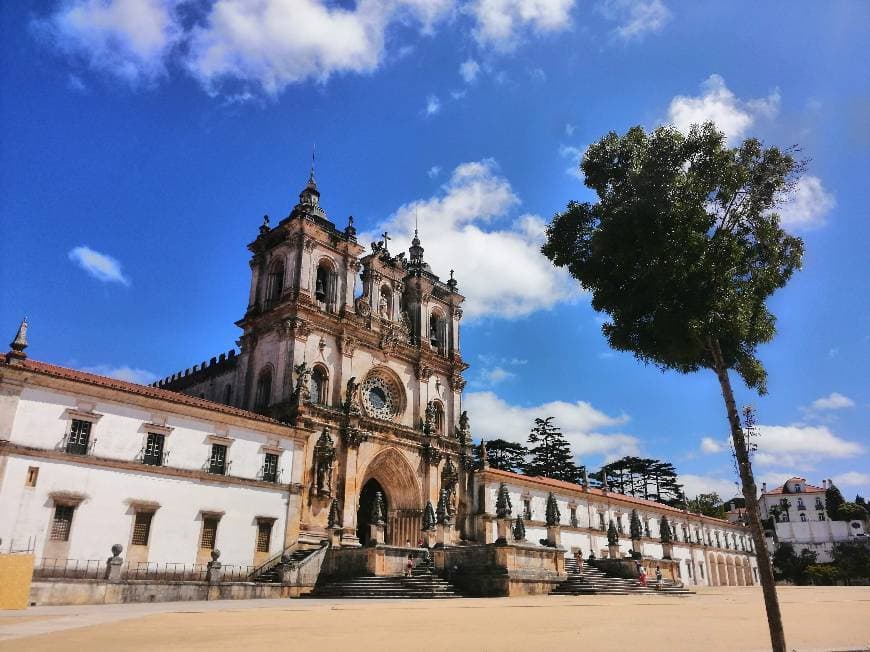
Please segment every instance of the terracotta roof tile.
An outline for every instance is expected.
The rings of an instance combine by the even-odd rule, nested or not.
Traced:
[[[0,366],[8,366],[12,368],[20,368],[58,378],[75,381],[126,392],[150,398],[165,400],[175,403],[204,409],[230,415],[272,424],[281,424],[276,420],[253,412],[176,392],[169,390],[130,382],[68,368],[30,359],[26,359],[12,366],[3,361]]]
[[[595,496],[603,497],[641,506],[687,515],[684,510],[653,501],[626,495],[611,491],[605,492],[599,488],[589,487],[587,494]],[[563,489],[575,492],[583,492],[583,487],[574,483],[538,476],[528,476],[489,467],[486,472],[499,476],[503,476],[507,478],[531,481],[546,486]],[[720,522],[730,525],[735,525],[726,520],[702,515],[702,518]],[[695,513],[688,513],[693,517],[701,516]]]

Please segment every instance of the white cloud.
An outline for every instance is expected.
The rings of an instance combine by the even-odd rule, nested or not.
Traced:
[[[460,64],[459,73],[460,75],[466,83],[470,84],[475,82],[481,70],[479,63],[471,58]]]
[[[535,418],[553,416],[555,425],[561,428],[576,455],[600,454],[613,459],[628,455],[639,454],[639,444],[635,437],[621,433],[603,434],[595,430],[622,424],[629,420],[627,416],[612,417],[596,409],[584,400],[573,403],[562,401],[553,401],[536,406],[524,407],[509,404],[492,392],[470,392],[463,397],[463,408],[468,410],[472,420],[472,428],[476,438],[489,439],[500,438],[525,444]]]
[[[436,165],[437,166],[432,166],[427,172],[428,177],[432,179],[436,178],[440,174],[441,170],[441,167]]]
[[[719,453],[725,450],[725,445],[719,441],[709,437],[703,437],[700,446],[702,452],[709,454],[714,454]]]
[[[542,83],[546,81],[547,77],[546,73],[541,67],[537,67],[527,69],[528,77],[533,81],[538,83]]]
[[[578,297],[581,290],[565,271],[555,268],[540,253],[546,226],[545,220],[533,215],[522,215],[512,223],[507,223],[507,216],[520,202],[509,182],[498,174],[495,160],[486,159],[459,165],[437,195],[405,204],[369,234],[362,236],[361,241],[376,240],[375,234],[387,230],[397,235],[412,233],[417,215],[426,260],[435,273],[445,277],[451,268],[455,269],[460,291],[466,297],[465,314],[469,319],[490,316],[513,318],[523,316]]]
[[[525,29],[540,33],[548,33],[560,31],[569,27],[571,23],[570,14],[576,0],[473,0],[466,9],[476,20],[474,35],[479,43],[493,47],[498,50],[511,50],[517,46]]]
[[[850,398],[837,392],[832,392],[830,395],[816,399],[811,405],[811,408],[815,410],[837,410],[852,407],[855,405],[854,401]]]
[[[180,0],[73,0],[63,4],[61,9],[48,19],[38,21],[34,24],[37,32],[47,37],[60,50],[85,60],[91,68],[109,72],[133,83],[152,80],[165,74],[165,59],[183,36],[175,12]]]
[[[566,123],[565,126],[565,133],[568,137],[573,136],[577,126],[570,123]]]
[[[851,471],[836,475],[832,479],[837,487],[843,487],[847,486],[852,487],[870,487],[870,474],[866,473]]]
[[[146,385],[151,383],[158,379],[157,374],[147,370],[134,368],[127,366],[114,366],[103,364],[82,368],[82,371],[94,374],[108,377],[139,384]]]
[[[689,499],[693,499],[698,495],[704,493],[717,493],[721,499],[726,500],[740,494],[740,488],[735,479],[729,479],[714,475],[683,474],[679,474],[679,481],[684,487],[684,493]]]
[[[831,432],[827,426],[796,424],[787,426],[773,426],[761,425],[757,427],[758,436],[755,441],[759,447],[754,459],[758,464],[767,466],[778,465],[807,469],[821,458],[850,458],[861,454],[864,450],[863,445],[843,439]]]
[[[584,182],[584,176],[580,166],[585,150],[574,146],[561,144],[559,148],[559,155],[570,162],[569,166],[565,169],[566,174],[574,177]]]
[[[480,373],[480,378],[479,385],[484,386],[492,386],[517,376],[512,372],[508,371],[500,366],[490,368],[483,368]]]
[[[427,116],[431,116],[436,114],[440,112],[441,106],[440,101],[437,96],[431,95],[427,97],[426,106],[423,113]]]
[[[810,228],[824,225],[826,216],[836,207],[836,200],[833,194],[827,191],[818,177],[810,175],[799,178],[791,193],[777,209],[782,226],[788,228]]]
[[[454,0],[359,0],[351,10],[316,0],[216,0],[203,24],[196,26],[190,31],[187,64],[191,72],[209,89],[214,90],[226,79],[255,84],[272,96],[290,84],[310,79],[323,82],[336,72],[368,73],[374,71],[384,60],[386,29],[393,22],[418,23],[424,33],[431,32],[435,24],[452,10]],[[398,53],[408,52],[406,45]]]
[[[778,114],[780,99],[779,91],[775,90],[766,98],[761,98],[744,101],[736,97],[732,91],[728,89],[723,78],[717,74],[713,74],[701,84],[702,94],[698,96],[675,96],[669,106],[667,120],[683,132],[687,132],[692,125],[712,121],[732,142],[741,139],[756,122],[760,118],[773,118]]]
[[[69,258],[92,276],[103,282],[116,282],[126,285],[130,285],[129,279],[123,274],[120,262],[111,256],[92,250],[86,244],[74,248],[68,254]]]
[[[649,33],[660,31],[671,18],[671,11],[659,0],[605,0],[600,6],[601,13],[608,19],[619,23],[614,31],[617,36],[624,40],[638,39]]]

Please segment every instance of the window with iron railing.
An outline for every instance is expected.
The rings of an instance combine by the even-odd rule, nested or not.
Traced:
[[[143,463],[154,466],[162,466],[164,463],[164,457],[165,435],[157,433],[148,433],[142,459]]]
[[[264,461],[262,469],[262,480],[265,482],[277,483],[279,475],[278,468],[278,455],[273,453],[265,453],[264,457]]]
[[[89,451],[92,423],[88,421],[77,419],[72,419],[70,431],[66,442],[65,449],[67,453],[82,455],[87,455]]]
[[[153,517],[153,512],[136,512],[135,517],[132,537],[131,538],[131,545],[147,546],[149,541],[151,525]]]
[[[570,507],[570,515],[569,522],[571,527],[578,527],[577,512],[576,507]]]
[[[215,549],[216,537],[216,533],[219,521],[218,517],[203,517],[203,523],[200,544],[200,549],[211,550]]]
[[[69,505],[56,505],[49,536],[50,539],[56,541],[68,541],[71,529],[71,525],[75,510],[75,506]]]
[[[227,455],[227,446],[222,444],[212,444],[211,449],[211,453],[208,462],[208,472],[214,474],[221,475],[225,475],[227,471],[227,463],[226,459]]]
[[[273,521],[261,519],[257,523],[257,552],[269,552],[270,550]]]
[[[531,500],[525,498],[524,502],[524,506],[523,511],[524,511],[523,518],[526,520],[531,520],[532,518]]]

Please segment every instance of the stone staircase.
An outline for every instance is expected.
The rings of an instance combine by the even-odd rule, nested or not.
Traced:
[[[644,588],[637,579],[620,578],[608,576],[602,571],[588,563],[584,563],[581,575],[576,560],[566,556],[565,563],[568,579],[561,583],[550,595],[591,595],[595,594],[606,595],[660,594],[675,595],[689,595],[695,593],[670,580],[663,580],[660,584],[653,580]]]
[[[431,560],[418,560],[412,571],[412,577],[365,576],[319,581],[312,592],[301,597],[308,598],[343,598],[376,599],[392,598],[401,599],[442,599],[459,597],[451,584],[436,575]]]
[[[290,565],[299,565],[308,557],[319,550],[319,548],[304,548],[294,550],[292,553],[283,557],[276,563],[265,568],[261,571],[255,573],[251,579],[256,582],[267,583],[280,583],[284,567]]]

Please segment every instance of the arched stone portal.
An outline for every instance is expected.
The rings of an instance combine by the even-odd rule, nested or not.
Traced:
[[[377,454],[366,469],[358,502],[357,520],[358,534],[362,544],[368,540],[368,526],[374,492],[379,490],[383,493],[387,509],[387,518],[385,541],[387,545],[403,546],[408,542],[415,546],[421,534],[423,502],[421,496],[420,480],[403,454],[394,448],[388,448]]]

